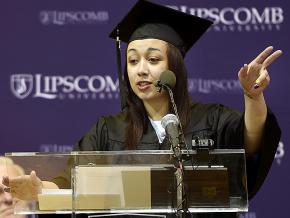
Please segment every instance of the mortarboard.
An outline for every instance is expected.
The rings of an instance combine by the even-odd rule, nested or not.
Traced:
[[[128,43],[134,40],[150,38],[160,39],[170,43],[178,48],[181,52],[183,56],[206,31],[211,25],[212,21],[195,16],[164,6],[143,0],[139,0],[110,34],[110,38],[115,38],[118,36],[121,41]]]

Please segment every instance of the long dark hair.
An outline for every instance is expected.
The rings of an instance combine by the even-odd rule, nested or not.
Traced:
[[[125,135],[125,148],[130,150],[136,149],[143,134],[147,130],[149,121],[148,116],[142,101],[136,96],[131,87],[130,84],[127,71],[127,65],[126,65],[124,77],[125,83],[127,90],[127,106],[128,104],[127,113],[127,125]],[[190,105],[190,97],[188,92],[187,81],[187,72],[183,58],[179,50],[174,46],[167,42],[168,48],[167,47],[168,67],[175,74],[176,78],[176,84],[172,91],[173,91],[174,97],[182,126],[185,128],[189,119]],[[170,108],[170,113],[174,113],[172,108]]]

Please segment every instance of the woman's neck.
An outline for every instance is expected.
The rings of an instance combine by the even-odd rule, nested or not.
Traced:
[[[168,115],[169,109],[169,101],[167,97],[167,100],[163,101],[165,100],[156,99],[149,101],[143,101],[143,103],[149,117],[153,120],[161,120],[167,113]]]

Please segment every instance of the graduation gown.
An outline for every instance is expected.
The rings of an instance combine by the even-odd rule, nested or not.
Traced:
[[[192,139],[198,137],[201,139],[214,139],[214,148],[223,149],[239,149],[244,148],[244,114],[219,104],[207,104],[193,103],[191,107],[190,121],[184,131],[185,138],[187,145],[191,145]],[[122,112],[114,115],[100,117],[98,122],[92,127],[86,135],[79,140],[75,146],[74,150],[81,151],[116,151],[125,149],[124,140],[126,125],[126,112]],[[249,199],[252,198],[261,186],[268,173],[276,151],[280,138],[281,132],[275,117],[268,108],[268,110],[264,133],[261,147],[256,156],[248,157],[246,162],[248,191]],[[159,143],[158,138],[150,122],[147,129],[144,133],[137,147],[138,150],[161,150],[163,145]],[[67,187],[70,180],[66,174],[63,174],[53,180],[60,187]],[[200,214],[196,217],[236,217],[231,213],[214,213],[212,214]]]

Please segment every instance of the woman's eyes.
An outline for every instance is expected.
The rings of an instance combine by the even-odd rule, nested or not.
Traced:
[[[156,57],[149,57],[148,56],[147,61],[152,64],[157,64],[160,60],[160,58]],[[139,62],[139,58],[129,58],[128,60],[128,64],[129,63],[133,65],[137,64]]]

